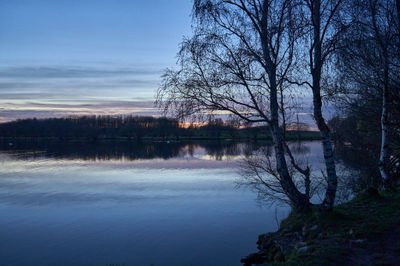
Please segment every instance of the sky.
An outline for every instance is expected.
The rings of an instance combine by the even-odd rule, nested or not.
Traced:
[[[0,0],[0,122],[29,117],[55,117],[88,114],[122,114],[153,115],[158,112],[153,106],[155,94],[161,80],[161,75],[166,68],[175,66],[176,54],[183,37],[190,35],[192,1],[188,0],[53,0]]]

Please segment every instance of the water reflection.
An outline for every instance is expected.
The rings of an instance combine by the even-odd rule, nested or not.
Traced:
[[[271,155],[273,151],[270,143],[198,142],[166,142],[148,143],[126,142],[39,142],[25,141],[11,144],[7,142],[0,143],[0,242],[0,264],[9,265],[107,265],[112,264],[131,265],[239,265],[241,257],[254,251],[256,238],[261,233],[276,230],[275,208],[257,204],[254,192],[247,188],[236,189],[236,181],[239,177],[236,163],[258,151]],[[291,143],[294,154],[305,158],[317,168],[321,161],[321,146],[319,142]],[[289,212],[288,208],[280,207],[278,216],[283,217]]]
[[[347,170],[351,172],[352,177],[351,183],[348,184],[354,192],[359,192],[370,187],[379,187],[381,184],[381,177],[378,169],[378,157],[379,153],[372,151],[366,147],[354,147],[341,143],[336,143],[336,157],[337,161],[341,163]]]
[[[77,141],[73,142],[51,141],[33,141],[29,140],[14,142],[4,141],[0,141],[0,152],[21,160],[36,158],[75,159],[98,161],[117,160],[122,159],[126,160],[161,159],[168,159],[180,157],[195,157],[197,153],[205,153],[210,159],[217,160],[222,160],[225,158],[231,158],[243,156],[248,157],[252,155],[256,151],[262,149],[265,154],[272,155],[272,143],[268,142],[248,142],[240,143],[229,141],[199,141],[195,142],[185,141],[176,142],[172,141],[152,142],[120,141],[82,142]],[[291,146],[294,154],[301,155],[305,155],[311,152],[310,147],[300,142],[293,142]]]

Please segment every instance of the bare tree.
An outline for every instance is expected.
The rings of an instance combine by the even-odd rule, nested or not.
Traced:
[[[296,43],[302,34],[302,27],[297,23],[300,1],[290,0],[266,0],[262,1],[246,0],[196,0],[194,4],[194,36],[184,40],[178,55],[180,70],[167,70],[157,96],[157,103],[166,110],[181,118],[196,114],[226,112],[234,115],[249,123],[263,123],[269,126],[273,140],[275,160],[273,170],[276,175],[279,186],[293,208],[299,211],[306,211],[310,208],[309,196],[298,189],[290,172],[286,156],[290,159],[289,163],[301,174],[309,178],[309,168],[303,169],[296,162],[285,142],[285,107],[291,88],[286,85],[288,76],[296,63]]]
[[[311,16],[313,31],[313,39],[310,51],[310,68],[312,76],[312,89],[313,95],[314,117],[323,139],[322,142],[327,175],[328,185],[322,206],[327,209],[331,209],[334,203],[337,187],[337,178],[330,131],[322,114],[321,81],[322,69],[326,59],[335,47],[334,44],[337,35],[334,32],[328,40],[327,36],[332,19],[336,16],[336,12],[342,1],[341,0],[325,1],[326,7],[323,7],[330,10],[325,15],[326,19],[324,24],[320,22],[322,13],[320,0],[311,0],[308,2],[311,12]]]
[[[382,82],[382,94],[381,131],[381,144],[379,162],[379,169],[385,186],[390,188],[392,181],[388,172],[389,156],[388,124],[389,106],[389,98],[391,87],[390,80],[393,76],[391,78],[391,71],[399,71],[398,64],[399,62],[393,53],[398,46],[394,46],[396,38],[396,34],[399,34],[398,30],[399,18],[396,19],[396,15],[395,1],[385,1],[369,0],[367,4],[368,4],[369,17],[371,21],[374,39],[374,40],[379,48],[379,54],[381,58],[383,69]],[[393,69],[394,66],[397,70]]]
[[[240,165],[239,170],[242,178],[236,182],[238,186],[247,186],[257,193],[259,202],[260,201],[269,205],[283,203],[290,204],[290,200],[286,197],[286,194],[280,183],[280,177],[273,162],[270,147],[263,147],[252,152],[252,156],[245,158]],[[296,186],[303,191],[308,200],[313,196],[316,190],[320,187],[319,180],[313,179],[316,182],[311,182],[311,170],[307,163],[307,160],[301,156],[296,156],[296,168],[293,163],[289,165],[288,170]],[[290,147],[293,151],[294,154],[299,153],[303,153],[303,151],[307,151],[307,147],[303,146],[298,142]],[[305,169],[301,168],[301,170],[295,169],[300,165],[306,165]],[[294,158],[291,151],[290,153],[293,160]]]
[[[338,21],[340,16],[339,12],[344,0],[308,0],[304,2],[304,11],[303,15],[304,23],[308,30],[304,37],[303,45],[308,51],[308,56],[303,57],[309,70],[311,80],[308,78],[301,78],[291,80],[291,83],[301,86],[305,85],[311,88],[313,101],[313,114],[314,118],[322,137],[323,152],[327,176],[327,187],[324,200],[323,199],[322,208],[329,211],[333,206],[337,188],[337,176],[330,130],[327,124],[322,111],[323,105],[323,92],[326,91],[321,83],[327,84],[331,73],[324,75],[323,71],[328,72],[329,65],[328,61],[333,53],[337,48],[337,45],[344,27]],[[308,77],[303,70],[300,70],[298,76]],[[341,25],[341,27],[336,26]]]
[[[363,102],[368,101],[373,101],[380,98],[380,112],[381,140],[378,163],[379,170],[383,183],[386,187],[390,187],[393,183],[391,171],[390,140],[390,131],[395,134],[398,132],[398,125],[396,128],[396,121],[398,121],[398,105],[396,100],[399,94],[400,82],[400,24],[399,20],[400,10],[400,0],[356,0],[351,3],[348,14],[352,21],[352,25],[347,31],[345,37],[342,41],[344,47],[338,52],[339,66],[343,73],[341,74],[342,78],[347,84],[345,92],[355,105],[355,101]]]

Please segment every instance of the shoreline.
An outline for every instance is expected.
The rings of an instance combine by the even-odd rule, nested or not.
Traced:
[[[240,261],[246,265],[341,265],[394,265],[400,262],[400,191],[384,192],[371,188],[364,191],[348,202],[335,206],[332,212],[325,213],[315,209],[308,214],[304,215],[292,213],[282,221],[278,231],[260,235],[257,244],[258,252],[249,255]]]
[[[169,142],[196,141],[218,141],[241,142],[247,142],[251,141],[255,142],[260,141],[272,141],[272,137],[268,135],[263,135],[255,137],[249,135],[241,136],[230,137],[220,136],[221,137],[213,136],[179,136],[157,137],[143,137],[139,138],[133,137],[98,137],[96,138],[83,136],[75,137],[60,137],[56,136],[42,137],[8,137],[0,136],[0,141],[45,141],[49,140],[56,141],[69,141],[73,142],[78,141],[89,141],[93,142],[100,141],[132,141],[155,142]],[[302,131],[299,133],[295,131],[289,131],[286,136],[287,141],[308,141],[321,140],[320,132],[316,131]]]

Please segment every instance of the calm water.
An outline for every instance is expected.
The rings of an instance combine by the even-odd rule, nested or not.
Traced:
[[[276,230],[275,207],[262,206],[256,200],[256,194],[248,188],[236,188],[236,182],[240,177],[237,170],[238,162],[253,150],[261,148],[262,144],[238,144],[204,143],[200,144],[166,143],[145,144],[111,143],[35,143],[3,144],[0,151],[0,265],[107,265],[111,264],[128,265],[240,265],[240,258],[256,250],[257,236],[261,233]],[[300,152],[309,160],[317,162],[321,159],[320,142],[304,142]],[[287,215],[289,210],[281,206],[278,210],[279,219]]]

